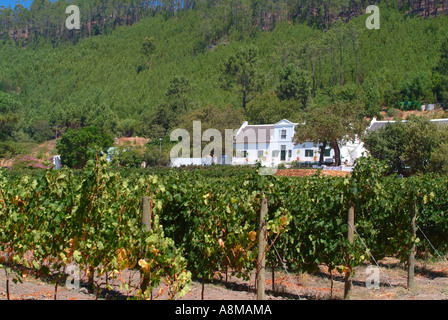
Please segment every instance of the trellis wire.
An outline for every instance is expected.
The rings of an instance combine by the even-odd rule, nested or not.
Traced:
[[[278,259],[281,263],[288,277],[291,284],[300,300],[302,299],[300,294],[298,292],[296,288],[296,286],[293,282],[291,277],[283,260],[276,248],[274,243],[272,241],[268,234],[267,236],[271,243],[271,247],[272,245],[277,255]]]
[[[417,227],[426,239],[430,245],[442,261],[445,265],[446,266],[448,267],[448,266],[445,259],[443,258],[435,248],[424,232],[422,230],[419,225],[418,227],[417,225]]]
[[[377,266],[378,268],[385,277],[391,288],[395,288],[391,283],[389,280],[389,278],[381,269],[378,263],[372,254],[370,250],[366,245],[363,240],[360,236],[356,229],[348,222],[347,222],[349,226],[353,229],[362,243],[369,254],[370,255]],[[401,299],[397,292],[396,293],[398,298],[401,300]]]

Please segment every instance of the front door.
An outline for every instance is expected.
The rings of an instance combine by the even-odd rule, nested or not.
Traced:
[[[286,160],[286,146],[283,146],[282,144],[281,149],[281,153],[280,157],[281,159],[279,160],[284,161]]]

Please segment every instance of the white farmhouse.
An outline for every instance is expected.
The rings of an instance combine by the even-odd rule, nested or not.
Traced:
[[[320,151],[319,145],[309,142],[294,145],[293,138],[296,126],[301,124],[289,122],[291,121],[284,119],[274,124],[256,125],[249,125],[246,120],[236,132],[234,143],[234,147],[236,155],[233,159],[232,164],[253,164],[258,161],[264,166],[276,166],[283,163],[290,163],[294,161],[311,163],[319,161]],[[324,158],[324,162],[333,162],[334,152],[331,148],[326,148]]]

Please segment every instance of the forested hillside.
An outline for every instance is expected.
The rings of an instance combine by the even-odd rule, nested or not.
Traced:
[[[367,30],[365,9],[370,3],[363,1],[267,1],[245,0],[215,1],[71,1],[81,8],[81,30],[67,30],[64,26],[68,1],[34,0],[29,10],[19,6],[15,8],[0,8],[0,101],[1,157],[9,156],[22,151],[19,146],[24,143],[37,143],[54,138],[57,129],[60,135],[68,129],[93,125],[116,136],[139,136],[157,138],[168,135],[172,128],[191,126],[192,120],[203,120],[203,127],[238,128],[244,119],[254,123],[274,122],[284,118],[295,120],[305,119],[310,109],[321,107],[338,100],[362,104],[362,115],[367,117],[378,116],[382,106],[392,108],[402,101],[418,101],[422,103],[445,103],[448,99],[448,36],[447,1],[392,1],[380,3],[381,25],[379,30]]]

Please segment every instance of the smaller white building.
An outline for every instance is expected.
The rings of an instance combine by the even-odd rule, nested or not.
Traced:
[[[60,155],[55,155],[53,158],[53,164],[55,169],[57,170],[61,169],[61,159]]]

